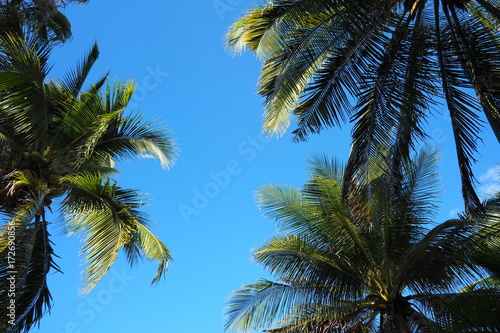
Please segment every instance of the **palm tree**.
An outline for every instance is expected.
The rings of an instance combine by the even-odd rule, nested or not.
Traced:
[[[118,82],[110,87],[105,76],[87,91],[82,91],[82,87],[91,68],[98,56],[98,47],[94,45],[84,60],[62,80],[46,81],[50,66],[48,60],[52,44],[35,37],[19,38],[14,35],[5,35],[0,42],[0,213],[3,220],[0,241],[0,332],[27,332],[51,306],[51,298],[46,279],[51,270],[57,270],[49,232],[47,214],[55,205],[59,206],[67,231],[82,235],[86,266],[83,282],[83,292],[89,292],[106,273],[117,257],[119,250],[123,249],[130,263],[142,257],[157,261],[158,267],[153,283],[165,274],[171,257],[167,248],[149,229],[147,215],[140,211],[144,203],[141,194],[134,190],[123,188],[111,177],[116,172],[115,163],[135,156],[157,158],[163,168],[172,166],[177,149],[167,130],[149,121],[143,121],[141,115],[128,115],[124,113],[136,86],[131,82]],[[10,303],[15,303],[15,310],[9,310]]]
[[[59,9],[65,6],[70,3],[84,4],[90,0],[69,0],[65,1],[53,0],[6,0],[1,2],[0,7],[0,34],[12,33],[14,29],[17,33],[21,27],[34,33],[40,38],[46,40],[63,42],[68,40],[71,36],[71,25],[68,19]]]
[[[387,332],[499,332],[500,320],[495,314],[500,305],[500,289],[486,279],[487,272],[475,263],[479,252],[487,246],[497,244],[495,256],[490,257],[496,264],[500,264],[498,246],[500,231],[499,214],[500,200],[496,199],[485,203],[484,212],[455,219],[436,225],[433,220],[436,212],[437,184],[436,153],[424,150],[410,163],[404,164],[403,179],[398,190],[394,189],[390,180],[391,174],[373,169],[368,184],[358,183],[356,189],[352,188],[349,196],[343,196],[344,170],[336,163],[319,156],[313,160],[311,178],[301,190],[292,186],[278,185],[266,185],[258,193],[258,201],[268,217],[276,221],[281,233],[259,246],[254,255],[255,261],[265,267],[277,280],[262,279],[253,284],[245,285],[230,296],[226,310],[226,331],[251,332],[263,330],[274,333]]]
[[[346,173],[347,180],[363,174],[368,165],[389,151],[396,169],[401,160],[408,159],[417,142],[426,135],[425,130],[426,117],[435,112],[438,100],[446,106],[451,121],[462,184],[463,197],[467,210],[481,205],[475,192],[472,166],[482,124],[481,111],[500,142],[500,44],[498,26],[500,18],[500,8],[497,1],[483,0],[349,0],[275,0],[251,10],[231,26],[227,36],[227,46],[236,53],[248,48],[264,60],[259,85],[259,92],[265,99],[264,130],[270,134],[281,134],[290,126],[292,115],[297,118],[297,129],[293,132],[295,140],[306,140],[308,135],[342,123],[349,118],[354,124],[352,154],[348,163]]]

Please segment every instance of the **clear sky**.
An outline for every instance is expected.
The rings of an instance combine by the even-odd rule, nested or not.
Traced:
[[[349,125],[314,136],[307,142],[296,144],[286,135],[278,139],[267,139],[260,133],[262,101],[255,88],[261,64],[250,52],[234,58],[223,48],[223,37],[229,25],[245,10],[254,7],[254,0],[167,1],[91,0],[88,5],[67,7],[66,14],[73,25],[73,41],[55,50],[52,59],[54,66],[50,78],[56,77],[78,62],[95,41],[99,43],[101,55],[89,80],[95,81],[109,70],[111,78],[132,79],[139,85],[130,111],[143,112],[146,119],[155,118],[170,129],[180,148],[179,160],[171,170],[162,170],[155,160],[136,160],[119,166],[121,173],[118,178],[122,186],[136,189],[148,194],[149,204],[145,209],[154,221],[153,230],[173,252],[174,260],[165,279],[155,286],[148,285],[156,272],[154,264],[144,261],[130,269],[121,257],[108,274],[88,296],[78,295],[83,260],[78,254],[80,242],[77,236],[66,236],[61,231],[61,222],[54,217],[52,231],[58,263],[65,274],[53,273],[48,282],[55,302],[51,314],[44,317],[37,332],[64,333],[146,332],[151,333],[221,333],[224,302],[231,291],[266,274],[250,258],[253,249],[276,231],[272,221],[264,219],[255,202],[254,193],[261,186],[268,183],[285,183],[300,186],[307,180],[307,161],[313,154],[324,153],[346,161],[349,150]],[[438,148],[442,149],[443,195],[441,221],[447,219],[462,207],[450,127],[446,117],[439,115],[429,120],[428,131]],[[490,132],[486,132],[475,169],[484,188],[498,183],[498,170],[493,171],[498,161],[498,147]]]

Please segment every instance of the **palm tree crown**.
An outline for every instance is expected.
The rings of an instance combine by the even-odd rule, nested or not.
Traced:
[[[250,332],[261,330],[278,333],[375,332],[497,332],[500,322],[491,311],[500,305],[500,290],[489,280],[480,280],[489,274],[474,261],[496,244],[496,260],[490,255],[490,267],[498,264],[499,222],[498,218],[499,200],[493,200],[485,205],[486,215],[470,216],[436,225],[433,221],[436,209],[436,154],[423,150],[412,164],[405,165],[400,188],[395,190],[390,179],[391,175],[384,172],[373,172],[369,184],[359,184],[347,198],[343,196],[344,169],[323,157],[313,160],[311,178],[302,190],[283,185],[267,185],[258,192],[258,199],[267,216],[274,219],[283,233],[266,242],[255,251],[254,259],[277,277],[278,281],[261,280],[234,292],[229,299],[226,311],[226,329],[231,331]]]
[[[363,168],[389,151],[396,165],[402,159],[408,158],[417,141],[426,135],[424,128],[426,116],[439,99],[446,105],[451,120],[462,183],[464,201],[468,209],[480,206],[480,202],[474,190],[474,177],[471,169],[482,123],[480,116],[481,110],[500,142],[500,43],[498,31],[500,8],[497,1],[482,0],[276,0],[251,10],[232,26],[227,36],[227,46],[237,53],[246,47],[264,59],[259,85],[259,92],[265,99],[264,130],[272,134],[282,134],[290,125],[292,115],[296,116],[298,127],[293,133],[296,140],[305,140],[310,133],[316,133],[327,127],[337,125],[348,119],[354,120],[352,153],[345,174],[350,179]]]
[[[1,261],[0,270],[0,331],[13,333],[26,331],[38,321],[50,305],[51,298],[45,278],[51,269],[57,269],[47,226],[46,214],[54,204],[59,204],[68,232],[83,234],[83,253],[85,257],[84,292],[90,291],[115,261],[119,250],[123,249],[131,263],[141,256],[157,261],[159,266],[153,283],[164,275],[171,258],[168,248],[148,229],[148,217],[139,210],[144,204],[140,193],[120,186],[111,177],[116,170],[115,162],[136,156],[157,158],[164,168],[172,165],[177,150],[167,131],[150,122],[143,122],[141,115],[126,115],[125,110],[136,86],[131,82],[108,85],[106,75],[87,91],[82,91],[82,87],[90,70],[98,55],[98,49],[95,44],[83,62],[67,75],[63,80],[47,81],[46,77],[50,67],[48,61],[52,44],[35,37],[22,38],[17,35],[5,34],[0,42],[0,212],[4,220],[0,240]],[[11,274],[15,275],[15,296],[8,296],[9,284],[7,279]],[[14,299],[16,306],[15,320],[10,321],[7,307]],[[8,257],[15,249],[15,263]]]
[[[47,41],[58,42],[66,42],[71,36],[71,25],[68,19],[59,9],[65,6],[70,3],[84,4],[90,0],[67,0],[63,1],[57,0],[3,0],[0,4],[0,34],[3,35],[14,30],[19,31],[20,27],[37,35],[37,37]]]

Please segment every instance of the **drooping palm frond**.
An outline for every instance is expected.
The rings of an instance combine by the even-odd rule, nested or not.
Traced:
[[[460,59],[465,72],[472,84],[487,120],[496,137],[500,142],[500,105],[499,96],[500,88],[497,83],[500,78],[499,65],[500,60],[497,55],[500,50],[500,40],[497,34],[497,29],[490,23],[496,19],[485,20],[485,13],[479,9],[472,3],[467,3],[468,6],[474,15],[468,16],[461,12],[457,12],[454,8],[450,8],[452,20],[457,37],[463,44],[461,51],[462,56]],[[496,20],[500,17],[498,8]]]
[[[17,314],[15,326],[20,328],[20,332],[35,325],[50,308],[52,299],[47,283],[47,276],[51,270],[59,271],[59,268],[54,261],[54,255],[50,238],[47,228],[47,221],[41,220],[36,220],[32,230],[25,230],[19,247],[21,248],[26,245],[31,248],[31,254],[27,268],[19,277],[20,287],[15,291],[19,296],[16,302],[16,310]],[[33,239],[29,237],[31,232],[35,233]]]
[[[139,115],[125,117],[119,113],[113,125],[103,137],[101,142],[95,148],[96,154],[106,153],[113,157],[127,158],[136,157],[157,158],[163,168],[167,168],[172,166],[175,161],[177,149],[173,139],[169,135],[170,133],[164,128],[158,126],[157,121],[152,120],[147,122],[143,122],[143,117]]]
[[[475,181],[472,170],[483,124],[480,119],[483,113],[500,143],[499,79],[500,41],[498,31],[500,12],[497,2],[488,0],[468,1],[405,1],[285,0],[268,2],[249,11],[234,23],[226,37],[227,47],[239,53],[246,47],[264,59],[259,84],[259,92],[264,98],[265,105],[263,130],[269,134],[283,134],[296,116],[297,128],[293,132],[295,140],[306,140],[309,134],[316,133],[349,120],[354,124],[353,131],[352,153],[347,168],[346,181],[367,173],[377,159],[387,156],[389,166],[395,174],[403,160],[409,158],[412,151],[426,135],[426,119],[435,109],[432,104],[442,101],[450,116],[460,172],[464,202],[468,210],[480,209],[481,204],[474,190]]]
[[[437,332],[499,332],[499,318],[494,314],[500,303],[499,298],[500,294],[497,288],[490,288],[458,293],[440,294],[429,296],[419,296],[417,297],[422,306],[430,311],[434,314],[433,322],[435,323],[432,328]]]
[[[259,327],[264,327],[272,323],[275,317],[284,308],[283,303],[287,304],[282,291],[289,288],[289,286],[266,280],[261,280],[253,284],[243,286],[243,288],[233,293],[226,312],[226,329],[245,331],[251,329],[255,329]],[[295,295],[291,291],[289,297],[293,299]]]
[[[488,275],[488,279],[480,280],[481,285],[489,286],[493,285],[498,287],[500,284],[500,193],[497,193],[495,197],[485,201],[483,204],[484,208],[484,212],[476,213],[476,215],[471,218],[474,220],[482,220],[481,226],[471,241],[475,245],[471,254],[472,261],[487,271]]]
[[[139,194],[133,190],[123,189],[109,179],[103,177],[99,174],[82,173],[84,174],[66,177],[61,181],[69,183],[70,190],[63,202],[63,210],[69,232],[83,234],[83,251],[87,265],[83,281],[84,286],[83,292],[87,294],[107,272],[118,256],[119,250],[125,247],[130,258],[135,258],[134,254],[141,253],[147,258],[158,261],[159,268],[153,280],[154,283],[164,274],[171,257],[166,247],[146,227],[147,219],[145,215],[139,211],[143,204]]]
[[[392,173],[393,180],[397,182],[399,169],[404,160],[409,160],[412,150],[425,135],[421,128],[425,111],[433,103],[429,96],[435,90],[433,82],[428,80],[434,69],[430,63],[429,36],[425,29],[426,19],[424,15],[419,15],[415,22],[411,22],[409,16],[405,16],[391,25],[392,38],[385,41],[382,39],[378,42],[384,50],[380,56],[380,62],[371,68],[364,78],[359,80],[361,89],[357,96],[357,111],[351,119],[354,123],[352,147],[346,174],[346,181],[360,178],[371,173],[370,167],[378,164],[377,160],[385,158]],[[411,35],[405,32],[412,26]]]
[[[127,251],[127,254],[131,253],[133,257],[134,253],[138,253],[142,256],[154,261],[158,262],[158,269],[151,283],[155,284],[167,273],[168,265],[172,262],[172,258],[170,252],[167,248],[147,227],[145,223],[136,223],[135,227],[134,238],[124,246]],[[134,246],[137,250],[132,252],[128,251],[129,246]]]
[[[2,319],[0,321],[0,327],[3,331],[15,333],[27,331],[37,323],[46,311],[50,309],[52,299],[48,288],[46,279],[48,272],[52,269],[59,270],[53,259],[54,254],[52,248],[44,212],[45,201],[44,192],[41,188],[35,192],[27,193],[23,204],[3,216],[7,219],[0,237],[0,249],[2,260],[0,267],[0,275],[1,279],[0,288],[4,297],[0,297]]]
[[[463,91],[464,88],[470,88],[470,84],[463,76],[460,65],[453,59],[457,57],[463,57],[463,51],[454,49],[457,47],[456,43],[450,42],[456,37],[452,30],[453,26],[448,15],[446,16],[448,20],[447,24],[441,23],[439,12],[435,12],[436,17],[435,21],[437,34],[438,53],[440,72],[444,96],[450,114],[457,151],[460,173],[462,180],[462,190],[466,207],[474,209],[480,205],[480,203],[473,186],[472,158],[473,152],[477,150],[477,144],[480,119],[474,111],[478,109],[478,103],[468,94]]]

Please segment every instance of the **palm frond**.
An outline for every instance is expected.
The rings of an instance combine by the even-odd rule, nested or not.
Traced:
[[[1,104],[0,112],[3,119],[8,120],[11,126],[16,133],[18,139],[36,148],[47,141],[48,114],[44,92],[44,80],[49,70],[48,57],[52,46],[36,40],[24,40],[11,35],[1,37],[0,50],[2,56],[0,60],[0,90],[5,91],[0,98]]]
[[[140,249],[142,254],[147,258],[158,261],[159,265],[158,271],[153,280],[154,283],[163,276],[170,258],[170,254],[166,248],[145,226],[147,219],[145,215],[138,210],[143,204],[139,195],[135,190],[123,189],[116,184],[98,174],[83,173],[83,174],[64,177],[63,181],[69,183],[70,190],[63,203],[63,210],[68,226],[68,232],[83,234],[83,251],[87,265],[83,281],[84,286],[83,292],[87,294],[107,272],[116,259],[120,249],[125,248],[130,260],[138,253],[133,248]]]
[[[151,260],[158,262],[158,269],[152,281],[152,285],[156,283],[167,273],[168,265],[172,262],[172,258],[170,252],[164,244],[142,223],[136,220],[135,229],[136,227],[132,240],[124,245],[124,249],[126,252],[130,263],[133,263],[139,256],[143,256]]]
[[[314,289],[307,286],[295,286],[263,279],[261,279],[253,284],[243,286],[240,290],[233,292],[226,303],[225,320],[225,331],[240,331],[244,332],[252,330],[262,329],[273,325],[281,317],[291,310],[297,305],[315,299]]]
[[[497,34],[497,29],[486,22],[481,15],[484,13],[478,10],[473,11],[474,15],[465,15],[460,12],[458,14],[454,7],[449,8],[451,19],[453,22],[453,31],[458,41],[462,44],[460,61],[466,75],[474,87],[477,97],[491,128],[500,143],[500,90],[497,83],[500,79],[500,74],[499,67],[500,61],[497,55],[500,50],[500,41]]]
[[[313,280],[319,285],[337,285],[341,291],[337,294],[345,297],[366,284],[365,280],[360,278],[360,273],[367,270],[366,263],[353,251],[351,242],[340,234],[335,243],[320,237],[313,239],[300,235],[298,236],[286,236],[272,239],[259,247],[254,254],[254,259],[273,274],[288,282],[303,282]]]
[[[370,332],[370,327],[378,315],[376,312],[372,313],[369,308],[369,303],[365,301],[345,302],[345,304],[336,307],[322,304],[309,304],[305,306],[298,306],[285,318],[279,322],[279,326],[265,331],[269,333],[300,333],[305,331],[311,333],[338,332]]]
[[[177,148],[175,142],[169,135],[170,133],[164,128],[158,126],[157,122],[153,120],[144,122],[142,116],[137,115],[124,117],[120,113],[116,118],[114,124],[102,138],[100,142],[95,147],[94,152],[97,154],[107,154],[113,157],[128,158],[136,156],[148,158],[157,158],[163,168],[171,167],[174,164],[177,153]]]
[[[402,215],[410,216],[421,221],[421,225],[430,224],[437,213],[437,200],[441,194],[440,185],[440,179],[438,171],[438,166],[439,154],[435,149],[428,147],[420,150],[412,159],[412,163],[406,163],[404,166],[403,181],[397,197],[398,203],[398,208],[401,209]]]
[[[51,297],[47,284],[46,278],[51,269],[59,270],[53,259],[53,252],[46,222],[44,218],[44,195],[42,190],[37,193],[30,193],[30,199],[10,214],[10,219],[6,221],[0,239],[0,249],[2,260],[0,267],[0,287],[2,291],[0,299],[2,317],[0,321],[0,329],[10,332],[25,332],[37,324],[43,315],[51,306]],[[15,311],[11,311],[13,303]]]
[[[470,250],[471,240],[474,230],[473,222],[469,222],[462,220],[449,220],[433,228],[417,243],[409,249],[399,269],[399,272],[395,279],[399,285],[403,284],[407,285],[413,292],[417,293],[441,292],[448,291],[453,286],[460,285],[466,285],[474,282],[480,271],[475,265],[471,263],[468,253]],[[425,271],[433,271],[432,275],[426,274]],[[462,273],[459,275],[455,274],[458,270]]]
[[[97,59],[99,55],[99,51],[97,43],[94,43],[92,47],[82,62],[77,65],[73,70],[67,73],[63,84],[67,90],[71,92],[75,97],[81,92],[83,85],[93,65]]]
[[[461,331],[474,332],[499,332],[500,322],[498,316],[493,315],[500,304],[500,295],[498,289],[491,288],[458,293],[435,295],[427,297],[419,297],[419,301],[432,310],[436,315],[434,319],[442,331],[449,332],[457,332]]]
[[[440,69],[440,73],[444,95],[452,124],[453,132],[456,145],[457,155],[462,183],[462,192],[465,205],[468,210],[474,210],[480,206],[480,202],[474,189],[474,178],[472,168],[472,163],[476,161],[473,157],[473,152],[477,151],[478,131],[481,122],[476,113],[479,109],[477,101],[462,90],[465,88],[471,88],[464,75],[460,72],[456,63],[451,57],[463,57],[463,53],[457,46],[456,35],[452,34],[448,36],[448,41],[453,41],[450,43],[445,43],[445,33],[451,33],[446,28],[451,28],[452,24],[448,15],[447,18],[449,25],[443,28],[439,18],[439,12],[436,12],[436,18],[435,22],[438,39],[438,58]]]
[[[309,228],[309,224],[303,221],[310,221],[316,218],[315,212],[308,208],[299,189],[292,186],[270,184],[262,187],[257,193],[257,200],[261,208],[266,211],[266,216],[270,219],[275,219],[280,229],[284,231],[301,232],[305,228]]]

